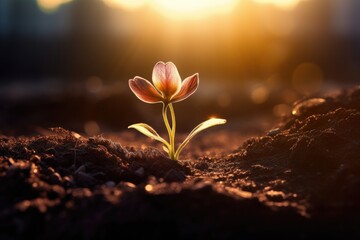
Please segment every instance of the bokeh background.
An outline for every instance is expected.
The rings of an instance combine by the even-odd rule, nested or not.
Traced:
[[[160,106],[142,103],[129,91],[127,80],[138,75],[150,80],[153,66],[158,60],[174,62],[178,67],[180,75],[184,78],[196,72],[200,72],[200,87],[197,93],[187,100],[176,105],[181,130],[187,130],[200,121],[212,116],[224,117],[230,120],[229,125],[259,126],[274,119],[290,114],[294,102],[299,99],[314,96],[325,91],[336,91],[341,87],[359,83],[360,43],[360,1],[356,0],[0,0],[0,133],[17,134],[31,133],[50,127],[60,126],[91,135],[109,131],[119,131],[136,122],[147,122],[157,127],[161,127]]]

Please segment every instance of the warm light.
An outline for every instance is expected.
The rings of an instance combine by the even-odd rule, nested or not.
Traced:
[[[146,2],[146,0],[103,0],[105,4],[109,6],[110,7],[118,7],[123,8],[127,10],[133,10],[142,7]]]
[[[151,2],[151,6],[165,16],[174,19],[197,19],[207,17],[213,15],[225,13],[229,12],[233,9],[237,2],[237,0],[153,0],[149,2]]]
[[[267,101],[269,96],[269,90],[265,87],[262,86],[255,89],[251,92],[251,96],[250,96],[252,101],[257,104],[261,104]]]
[[[228,93],[225,92],[221,94],[217,97],[217,102],[219,106],[223,108],[227,107],[231,104],[232,100],[231,95]]]
[[[306,95],[310,95],[315,93],[319,91],[320,90],[324,80],[324,75],[322,70],[320,66],[314,63],[302,63],[295,69],[293,74],[292,81],[294,88],[300,93]]]
[[[85,133],[89,136],[94,136],[100,134],[101,131],[100,127],[96,121],[89,121],[84,124],[84,129]]]
[[[265,4],[270,4],[283,8],[287,9],[291,9],[295,7],[301,0],[252,0],[256,2],[256,3]]]
[[[215,115],[212,115],[207,118],[209,119],[214,119],[219,118]]]
[[[281,96],[285,103],[291,104],[295,102],[299,97],[297,93],[293,90],[289,89],[284,90],[281,94]]]
[[[48,13],[56,11],[61,5],[73,1],[71,0],[37,0],[37,3],[42,11]]]
[[[86,88],[89,92],[93,93],[97,93],[100,92],[103,87],[103,84],[102,79],[98,78],[100,77],[92,76],[86,82]]]
[[[145,190],[149,192],[151,192],[153,190],[153,186],[149,184],[148,183],[145,187]]]
[[[278,104],[273,107],[273,114],[277,117],[284,117],[290,115],[291,109],[289,105],[285,104]]]

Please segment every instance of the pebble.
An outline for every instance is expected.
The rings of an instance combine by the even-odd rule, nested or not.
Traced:
[[[194,168],[198,169],[199,170],[204,170],[208,169],[209,165],[205,162],[198,162],[194,164]]]
[[[266,192],[266,194],[265,194],[268,199],[275,202],[280,202],[284,200],[285,198],[285,194],[283,192],[279,191],[269,190],[271,191]]]
[[[55,172],[53,173],[49,176],[50,183],[51,182],[53,184],[61,184],[62,178],[60,174],[56,172]]]
[[[76,182],[80,183],[79,184],[87,186],[92,185],[95,183],[95,179],[91,176],[90,175],[83,172],[78,172],[75,176]]]
[[[104,184],[108,187],[115,187],[116,185],[117,184],[113,181],[109,181]]]
[[[212,181],[208,181],[204,180],[204,181],[199,182],[195,184],[193,188],[194,190],[198,190],[204,192],[212,192],[213,190],[213,185]]]
[[[233,194],[234,194],[242,198],[246,198],[248,199],[252,198],[253,194],[250,192],[241,190],[241,189],[234,188],[230,187],[226,187],[226,190]]]
[[[74,181],[73,180],[73,179],[68,176],[64,176],[66,177],[63,177],[63,181],[65,186],[67,187],[71,187],[75,185]]]
[[[185,180],[186,178],[185,174],[181,171],[172,169],[170,170],[165,174],[164,179],[165,182],[180,182]]]
[[[10,165],[14,165],[16,163],[14,159],[10,157],[10,158],[7,159]]]
[[[39,163],[41,161],[41,157],[38,155],[33,155],[30,157],[30,161],[34,163]]]
[[[274,136],[278,134],[279,132],[280,134],[280,128],[273,128],[275,129],[270,129],[272,130],[268,131],[267,136]]]
[[[120,182],[118,185],[121,189],[126,190],[132,190],[136,189],[136,185],[130,182]]]

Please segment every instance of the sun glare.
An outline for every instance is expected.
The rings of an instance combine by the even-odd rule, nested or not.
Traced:
[[[180,20],[183,19],[197,19],[211,16],[219,14],[225,14],[231,12],[240,1],[241,0],[102,0],[106,5],[112,8],[121,8],[127,10],[134,10],[144,6],[149,6],[168,18]],[[73,1],[74,0],[36,0],[38,5],[43,12],[50,13],[55,11],[63,4]],[[269,4],[286,9],[293,9],[301,0],[252,0],[256,3],[263,4]]]
[[[37,0],[37,3],[40,8],[42,11],[47,13],[56,11],[61,5],[73,1],[71,0]]]
[[[110,7],[119,7],[128,10],[134,10],[139,8],[143,6],[144,6],[147,1],[145,0],[103,0],[105,4],[109,6]]]
[[[234,8],[242,0],[103,0],[104,3],[110,7],[118,7],[127,10],[134,10],[144,6],[147,6],[152,8],[164,16],[168,18],[178,20],[199,19],[204,18],[215,15],[221,14],[225,14],[231,12]],[[285,9],[293,9],[301,0],[252,0],[256,3],[261,4],[269,4]]]
[[[165,0],[151,0],[151,6],[165,16],[174,19],[197,19],[207,17],[213,15],[225,13],[229,12],[233,9],[237,2],[237,0],[196,0],[198,1],[192,0],[171,0],[173,1]]]
[[[291,9],[295,7],[301,0],[253,0],[254,2],[262,4],[271,4],[276,6],[279,7],[286,9]]]

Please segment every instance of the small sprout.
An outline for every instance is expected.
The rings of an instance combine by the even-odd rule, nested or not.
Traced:
[[[226,123],[226,119],[212,118],[203,122],[193,129],[183,142],[179,146],[175,151],[175,142],[176,124],[175,113],[173,103],[181,101],[187,98],[197,90],[199,83],[199,74],[197,73],[189,77],[182,81],[175,65],[171,62],[158,62],[154,67],[152,75],[152,83],[145,79],[137,76],[129,81],[130,88],[138,98],[144,102],[152,104],[155,103],[162,103],[162,115],[169,137],[169,142],[164,139],[150,126],[144,123],[139,123],[131,125],[127,128],[133,128],[147,136],[162,143],[164,151],[168,153],[169,157],[173,160],[178,160],[180,154],[183,149],[196,134],[210,127]],[[171,120],[171,126],[168,118],[168,111],[170,112]]]

